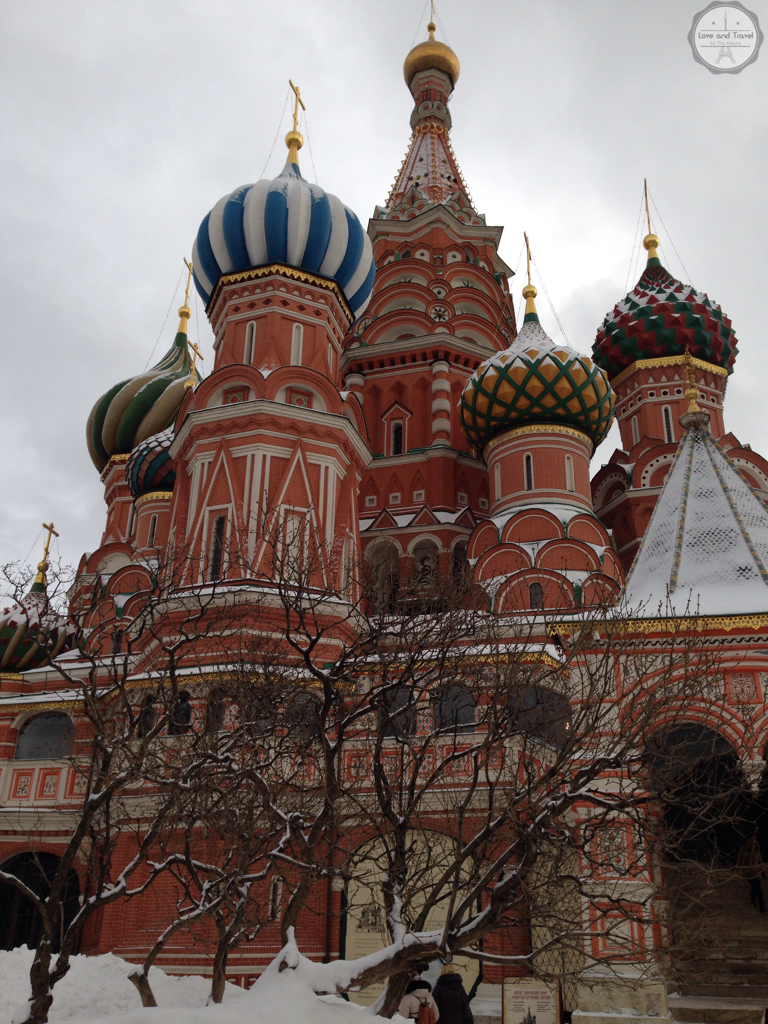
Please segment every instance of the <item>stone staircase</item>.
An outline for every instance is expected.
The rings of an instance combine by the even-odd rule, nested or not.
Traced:
[[[768,1000],[768,914],[761,914],[749,905],[749,884],[731,871],[707,869],[692,862],[667,867],[669,900],[668,912],[671,934],[670,955],[673,983],[678,988],[668,999],[673,1020],[690,1024],[764,1024]],[[768,879],[763,888],[768,898]]]

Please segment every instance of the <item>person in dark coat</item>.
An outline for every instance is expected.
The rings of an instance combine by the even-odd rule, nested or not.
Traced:
[[[750,900],[752,908],[756,906],[761,914],[766,912],[761,880],[766,876],[760,847],[757,837],[757,829],[740,849],[737,858],[737,868],[743,877],[750,882]]]
[[[455,967],[451,964],[444,964],[433,992],[433,997],[440,1011],[440,1018],[441,1024],[472,1024],[473,1018],[467,994],[463,986],[461,975],[457,973]]]

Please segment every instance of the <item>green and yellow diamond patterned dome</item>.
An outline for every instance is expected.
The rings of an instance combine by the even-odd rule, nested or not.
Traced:
[[[523,293],[527,300],[525,321],[514,343],[506,350],[495,354],[480,365],[465,386],[460,403],[460,418],[463,431],[472,446],[481,451],[490,440],[507,430],[530,424],[554,424],[572,427],[584,432],[596,446],[605,438],[613,421],[615,401],[605,373],[590,360],[565,345],[556,345],[540,325],[533,301],[537,290],[528,284]]]

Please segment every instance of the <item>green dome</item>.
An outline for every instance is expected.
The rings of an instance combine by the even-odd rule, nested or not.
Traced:
[[[113,454],[129,454],[138,444],[174,423],[184,396],[186,383],[191,379],[192,367],[185,331],[179,330],[171,348],[154,367],[135,377],[118,383],[99,399],[90,414],[86,428],[88,451],[94,464],[100,472]],[[195,373],[195,383],[199,382],[199,376]]]
[[[586,433],[596,446],[604,439],[613,421],[614,411],[613,395],[605,375],[590,359],[565,346],[556,345],[546,334],[536,319],[526,319],[513,345],[482,363],[465,385],[460,404],[460,417],[463,431],[473,447],[482,450],[491,439],[510,429],[529,424],[554,424],[573,427]]]

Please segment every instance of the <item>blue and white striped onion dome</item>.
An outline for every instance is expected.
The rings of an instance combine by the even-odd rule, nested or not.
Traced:
[[[126,465],[126,476],[128,485],[134,499],[151,492],[172,490],[176,477],[175,465],[168,451],[174,439],[174,425],[154,435],[145,440],[134,449]]]
[[[334,280],[343,291],[355,318],[363,312],[371,296],[375,273],[371,242],[356,215],[337,198],[303,179],[297,164],[289,162],[277,178],[242,186],[221,199],[202,221],[193,249],[194,280],[200,294],[207,305],[220,275],[275,263],[286,265]]]

